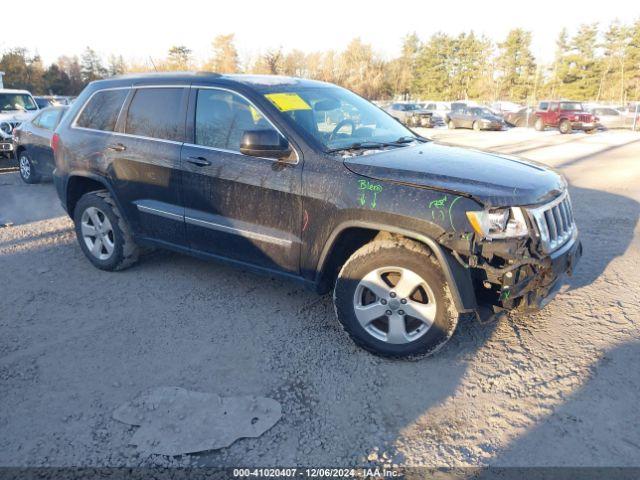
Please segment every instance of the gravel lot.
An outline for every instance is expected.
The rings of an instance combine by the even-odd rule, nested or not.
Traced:
[[[170,253],[154,253],[132,269],[115,274],[95,270],[83,256],[50,184],[25,186],[13,169],[0,169],[0,219],[15,225],[0,229],[0,284],[3,288],[0,315],[0,466],[58,466],[185,465],[246,466],[291,465],[343,466],[381,463],[430,466],[503,465],[640,466],[640,418],[637,409],[640,387],[640,251],[638,220],[640,209],[640,134],[629,132],[563,135],[516,129],[505,132],[426,130],[422,132],[443,141],[525,156],[556,167],[567,175],[585,254],[566,291],[539,314],[506,318],[486,326],[463,320],[450,343],[434,357],[411,362],[382,360],[356,348],[338,326],[329,297],[318,297],[290,283]],[[283,404],[283,419],[258,439],[242,439],[222,450],[174,458],[139,454],[128,443],[135,429],[111,419],[114,409],[148,388],[172,385],[225,396],[253,394],[275,398]]]

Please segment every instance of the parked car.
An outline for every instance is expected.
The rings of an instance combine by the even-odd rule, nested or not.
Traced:
[[[42,109],[46,108],[50,106],[57,106],[70,105],[73,97],[63,96],[35,96],[34,98],[39,108]]]
[[[345,89],[322,82],[285,77],[201,74],[130,75],[94,82],[86,88],[61,121],[52,140],[56,164],[54,182],[63,206],[73,219],[79,246],[92,264],[102,270],[121,270],[137,262],[140,246],[161,247],[292,279],[321,293],[332,292],[338,318],[355,343],[377,354],[399,357],[434,352],[451,336],[462,313],[485,317],[494,310],[539,310],[561,286],[564,273],[571,273],[582,252],[565,179],[554,170],[520,159],[438,144],[417,135],[367,101]],[[326,112],[357,110],[360,115],[335,119],[331,127],[325,124]],[[267,313],[254,321],[271,321]]]
[[[23,181],[27,183],[37,183],[42,180],[50,178],[54,168],[53,150],[50,145],[54,131],[68,107],[64,106],[56,106],[43,109],[32,119],[24,122],[13,130],[14,151],[19,164],[19,172]]]
[[[424,102],[421,104],[423,109],[428,112],[432,112],[432,123],[437,126],[445,126],[448,122],[448,115],[451,110],[451,105],[447,102],[432,102]]]
[[[569,101],[544,101],[540,103],[536,112],[535,129],[541,131],[548,127],[558,128],[561,133],[566,134],[570,133],[574,130],[581,130],[590,133],[595,132],[597,128],[597,118],[592,114],[585,110],[581,102]]]
[[[27,90],[0,89],[0,158],[12,158],[14,154],[13,149],[13,132],[14,128],[24,121],[31,119],[38,112],[38,107],[32,95]]]
[[[626,116],[616,109],[609,107],[595,107],[589,110],[589,112],[598,118],[598,126],[608,129],[631,128],[633,123],[633,118]]]
[[[530,127],[534,126],[536,118],[535,111],[535,107],[526,107],[514,112],[509,112],[504,115],[504,119],[506,123],[512,126],[517,127]]]
[[[503,130],[506,126],[504,120],[485,107],[464,107],[450,111],[448,126],[450,129],[461,128],[471,128],[477,131],[484,130]]]
[[[513,102],[505,101],[496,101],[491,104],[490,107],[492,110],[501,114],[504,115],[517,112],[523,108],[523,106],[519,104]]]
[[[424,127],[428,128],[433,126],[432,119],[432,113],[424,110],[417,103],[410,103],[394,102],[385,111],[405,125],[412,127]]]

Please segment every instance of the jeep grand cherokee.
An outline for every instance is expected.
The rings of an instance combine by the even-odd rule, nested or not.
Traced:
[[[56,163],[55,182],[62,204],[74,221],[79,245],[91,263],[103,270],[118,270],[131,266],[138,258],[140,247],[162,247],[208,259],[216,259],[296,280],[322,293],[332,292],[338,318],[355,343],[377,354],[399,357],[433,352],[450,337],[461,314],[541,308],[582,253],[564,177],[546,167],[515,158],[437,144],[419,136],[364,99],[347,90],[327,83],[283,77],[204,74],[158,74],[122,77],[90,83],[61,122],[52,140]]]

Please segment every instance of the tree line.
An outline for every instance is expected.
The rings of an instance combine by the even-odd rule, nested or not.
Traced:
[[[122,55],[110,55],[106,61],[88,46],[80,57],[62,56],[46,68],[38,54],[32,56],[25,48],[14,48],[4,52],[0,60],[0,70],[5,72],[6,87],[28,89],[34,94],[77,95],[90,81],[128,72],[202,70],[229,73],[279,74],[317,79],[344,86],[370,99],[418,99],[443,100],[474,99],[487,101],[506,100],[531,103],[540,98],[562,98],[621,103],[640,99],[640,18],[629,25],[614,21],[606,29],[600,29],[597,23],[580,25],[571,35],[565,28],[558,34],[553,61],[546,64],[538,62],[531,51],[532,33],[519,28],[511,30],[502,41],[495,42],[472,31],[454,35],[438,32],[423,40],[415,32],[404,37],[401,53],[395,58],[386,59],[369,44],[355,38],[341,51],[332,50],[308,53],[298,50],[273,49],[241,59],[232,34],[217,36],[212,43],[210,57],[200,63],[187,46],[172,46],[163,59],[149,59],[143,62],[125,61]]]

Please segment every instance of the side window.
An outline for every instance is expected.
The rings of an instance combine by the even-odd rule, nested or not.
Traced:
[[[213,89],[199,89],[197,96],[195,126],[195,144],[210,147],[235,151],[240,151],[240,144],[243,133],[250,130],[274,129],[255,107],[242,97],[232,92]]]
[[[125,127],[125,133],[139,136],[176,141],[182,141],[184,134],[184,120],[182,112],[183,98],[187,89],[183,88],[141,88],[136,90],[128,109]]]
[[[46,110],[38,116],[38,117],[33,123],[37,126],[44,129],[50,130],[54,130],[56,125],[59,114],[59,110]]]
[[[104,131],[114,131],[119,112],[128,93],[128,89],[120,89],[118,90],[110,90],[100,91],[94,94],[85,106],[80,115],[75,122],[78,127]]]

